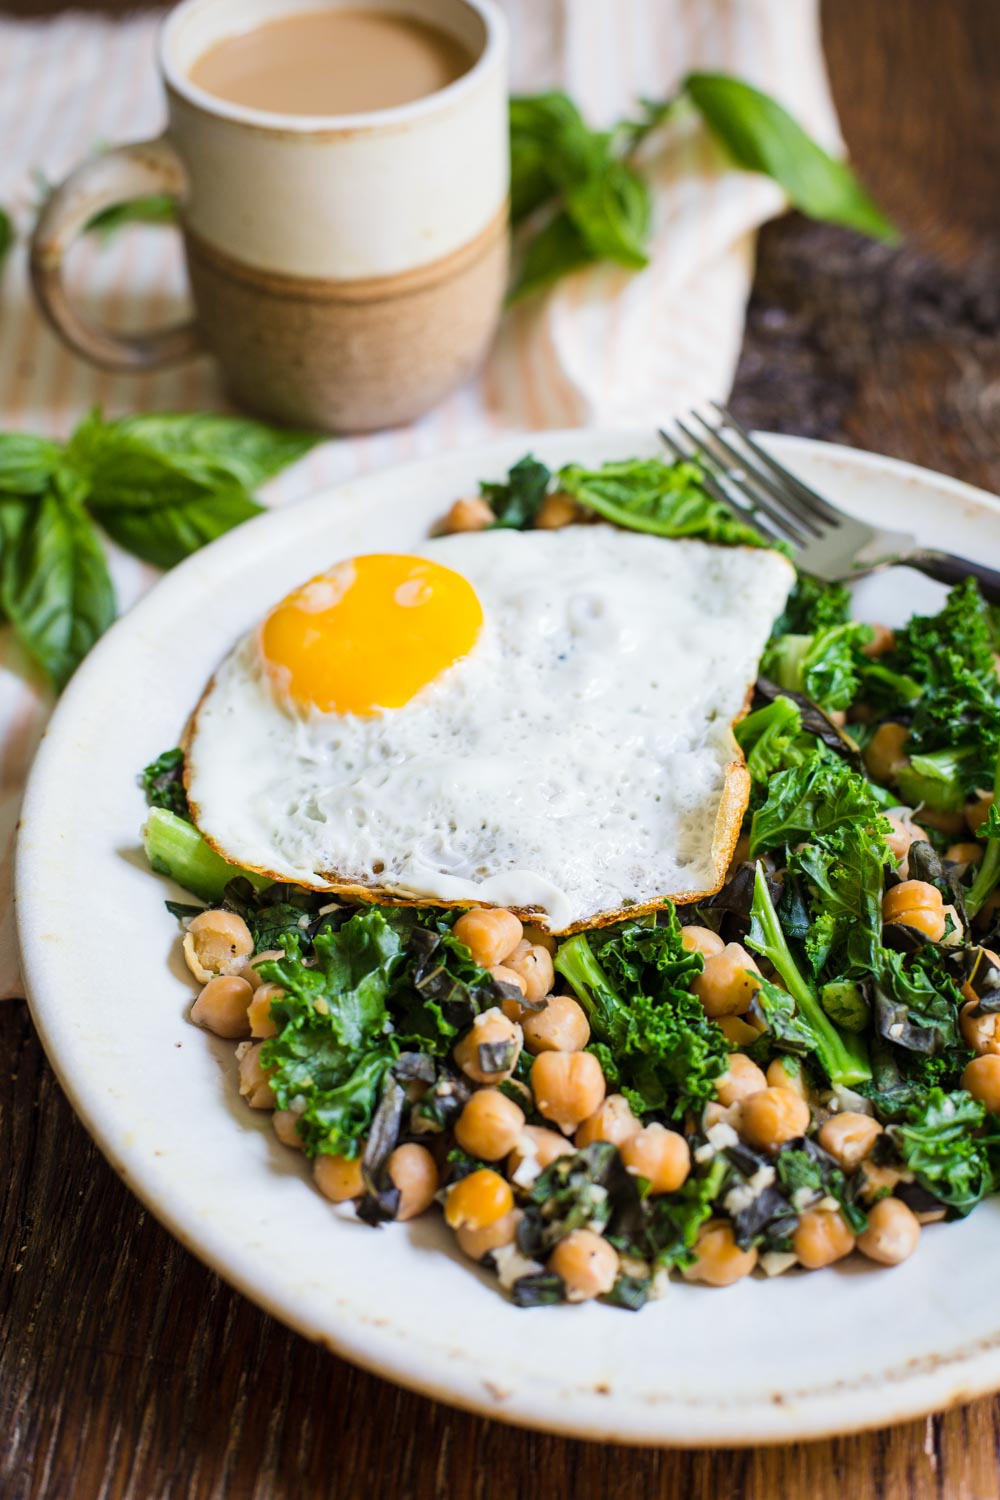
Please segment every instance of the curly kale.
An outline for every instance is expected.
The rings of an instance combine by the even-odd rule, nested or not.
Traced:
[[[949,1093],[935,1087],[929,1089],[924,1097],[909,1107],[900,1123],[889,1126],[886,1133],[904,1165],[913,1172],[918,1183],[956,1216],[966,1216],[992,1187],[993,1177],[988,1143],[975,1134],[984,1123],[984,1106],[961,1089]]]
[[[676,912],[671,906],[661,913],[659,924],[651,917],[572,936],[559,947],[554,967],[566,979],[587,1012],[593,1039],[591,1049],[600,1059],[609,1087],[624,1092],[639,1115],[658,1110],[674,1118],[713,1097],[714,1081],[727,1067],[728,1047],[722,1032],[708,1017],[689,986],[704,965],[701,955],[684,950]]]
[[[799,573],[782,613],[776,621],[772,631],[772,639],[791,634],[811,636],[826,628],[846,624],[849,618],[851,594],[845,585],[838,583],[829,584],[811,575]]]
[[[178,747],[164,752],[144,768],[141,774],[141,780],[148,805],[154,808],[162,808],[190,822],[191,816],[183,781],[184,761],[184,750]]]
[[[857,694],[860,680],[860,664],[863,660],[862,647],[873,638],[870,626],[854,623],[845,623],[823,627],[813,634],[790,633],[771,638],[761,662],[761,673],[785,690],[802,694],[828,712],[848,709]]]

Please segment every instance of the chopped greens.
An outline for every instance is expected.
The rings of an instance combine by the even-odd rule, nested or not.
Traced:
[[[921,1219],[964,1216],[1000,1185],[1000,1119],[977,1075],[1000,1035],[1000,693],[994,656],[1000,628],[971,582],[952,590],[938,616],[916,617],[893,636],[850,621],[847,591],[799,576],[766,651],[749,713],[734,727],[752,784],[738,852],[720,890],[694,907],[673,907],[556,939],[552,991],[572,994],[583,1051],[566,1059],[611,1096],[594,1114],[557,1113],[535,1070],[547,1068],[531,1029],[553,997],[525,998],[503,970],[519,950],[485,956],[457,910],[358,903],[233,868],[201,836],[184,793],[184,751],[169,749],[140,774],[149,807],[143,839],[151,866],[236,923],[255,959],[254,1035],[239,1044],[256,1095],[262,1081],[305,1154],[354,1184],[358,1218],[374,1227],[407,1214],[392,1164],[397,1146],[415,1147],[465,1251],[479,1253],[452,1195],[484,1193],[500,1231],[483,1255],[520,1308],[579,1301],[571,1257],[556,1253],[575,1235],[600,1276],[585,1294],[634,1312],[660,1293],[669,1272],[708,1280],[705,1244],[771,1271],[815,1263],[806,1249],[817,1223],[835,1223],[849,1250],[896,1214],[915,1243]],[[712,497],[697,466],[640,459],[552,471],[529,455],[482,490],[499,528],[532,528],[548,495],[560,492],[607,522],[657,535],[757,545]],[[56,456],[46,445],[0,446],[0,522],[3,493],[44,495]],[[497,1118],[511,1124],[501,1145],[462,1125],[481,1088]],[[864,764],[884,723],[901,752],[880,786]],[[863,1162],[838,1145],[837,1116],[870,1114]],[[169,900],[169,912],[188,927],[205,908]],[[978,850],[950,848],[959,820],[971,828]],[[248,439],[240,465],[279,462]],[[191,449],[198,435],[171,430],[160,439]],[[733,1089],[741,1071],[756,1082],[742,1100]],[[260,995],[266,995],[270,1035],[260,1038]],[[675,1166],[665,1181],[654,1153],[662,1148]],[[765,1084],[771,1097],[756,1117],[751,1102]],[[572,1120],[560,1155],[551,1130]],[[847,1139],[866,1134],[854,1117]]]

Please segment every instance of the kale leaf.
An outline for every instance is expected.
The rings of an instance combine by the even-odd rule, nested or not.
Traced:
[[[724,544],[741,544],[759,547],[767,545],[756,531],[735,519],[730,510],[706,491],[703,472],[697,464],[681,461],[670,463],[653,458],[609,462],[594,471],[571,463],[560,470],[557,476],[558,487],[582,505],[618,526],[671,538],[693,537]]]
[[[824,627],[814,634],[787,634],[771,638],[761,662],[761,672],[786,690],[802,693],[826,711],[846,710],[858,692],[861,649],[872,637],[871,627],[856,623],[847,623]]]
[[[720,1029],[709,1019],[689,986],[703,966],[702,957],[684,950],[676,912],[672,906],[661,913],[659,923],[651,917],[571,936],[558,950],[554,967],[569,983],[589,1016],[593,1041],[591,1048],[601,1061],[610,1087],[623,1091],[639,1114],[660,1110],[677,1119],[689,1106],[702,1104],[714,1095],[714,1081],[727,1067],[728,1047]]]
[[[187,797],[183,782],[184,760],[184,751],[179,747],[164,752],[144,768],[140,777],[149,807],[163,808],[191,822]]]
[[[530,455],[526,455],[510,469],[506,482],[480,482],[481,493],[494,512],[496,528],[525,529],[533,524],[547,492],[551,477],[550,469]]]
[[[931,1088],[923,1099],[909,1107],[902,1122],[888,1127],[887,1132],[904,1165],[913,1172],[919,1184],[958,1216],[967,1215],[992,1187],[992,1173],[988,1146],[973,1133],[983,1125],[984,1106],[961,1089],[948,1093],[939,1088]]]

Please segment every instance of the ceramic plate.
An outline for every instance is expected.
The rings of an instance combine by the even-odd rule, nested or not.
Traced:
[[[439,1217],[373,1231],[319,1197],[299,1156],[276,1143],[266,1116],[248,1111],[236,1095],[233,1045],[213,1039],[186,1020],[193,993],[164,899],[182,894],[147,871],[138,842],[145,811],[135,773],[176,738],[206,679],[239,634],[289,588],[342,556],[415,546],[456,496],[474,492],[479,477],[499,477],[528,447],[552,465],[657,451],[648,434],[578,431],[510,440],[375,474],[255,520],[178,567],[106,635],[65,692],[38,756],[26,797],[17,866],[18,923],[28,995],[46,1050],[71,1101],[113,1166],[141,1199],[190,1250],[272,1314],[348,1359],[419,1391],[502,1419],[589,1438],[692,1445],[783,1441],[893,1422],[1000,1386],[1000,1317],[994,1269],[1000,1244],[1000,1199],[961,1223],[925,1229],[918,1255],[890,1272],[860,1262],[766,1281],[750,1278],[725,1291],[681,1284],[637,1315],[595,1304],[520,1311],[508,1304],[490,1277],[459,1257]],[[1000,564],[1000,502],[966,486],[891,460],[802,440],[773,438],[773,452],[852,512],[917,534],[921,541]],[[900,569],[859,586],[858,614],[894,623],[938,603],[942,589]]]

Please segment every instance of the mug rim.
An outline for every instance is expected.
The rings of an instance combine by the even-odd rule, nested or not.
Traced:
[[[233,123],[279,134],[308,135],[362,132],[404,126],[460,101],[476,88],[483,74],[491,71],[508,37],[507,20],[494,0],[458,0],[482,20],[485,31],[485,44],[469,69],[449,85],[401,105],[355,114],[305,115],[285,114],[232,103],[198,86],[172,59],[170,52],[176,30],[187,15],[203,6],[208,0],[179,0],[161,23],[157,45],[157,63],[166,87],[198,110]],[[304,0],[303,9],[308,9],[309,0]]]

